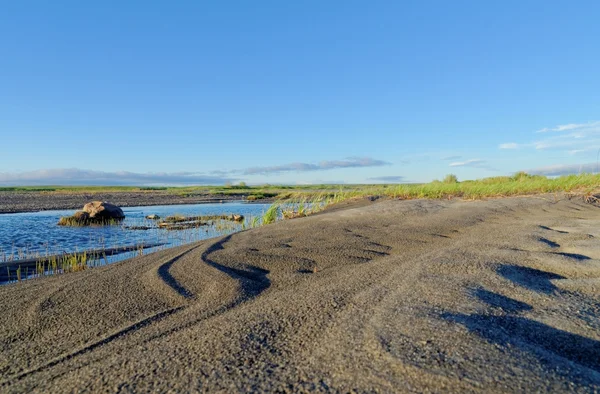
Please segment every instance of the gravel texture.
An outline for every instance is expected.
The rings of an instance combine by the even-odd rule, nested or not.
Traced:
[[[120,207],[150,206],[163,205],[192,204],[241,200],[245,199],[244,195],[197,194],[181,195],[158,191],[136,192],[92,193],[66,193],[44,192],[0,192],[0,213],[36,212],[37,211],[71,209],[80,209],[87,203],[91,201],[107,201]],[[256,202],[265,202],[270,200],[260,200]]]
[[[0,287],[0,299],[4,313],[0,315],[0,391],[5,392],[306,392],[599,392],[600,386],[600,209],[581,201],[538,198],[514,198],[485,201],[382,201],[293,220],[177,248],[78,273],[51,277]]]

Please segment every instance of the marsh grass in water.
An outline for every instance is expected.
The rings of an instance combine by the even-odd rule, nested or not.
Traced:
[[[279,203],[273,203],[267,210],[263,215],[262,218],[262,224],[265,225],[273,223],[278,219],[279,207]]]
[[[214,204],[206,210],[206,204],[195,208],[181,207],[186,214],[165,214],[164,210],[172,207],[148,207],[161,212],[164,218],[173,217],[168,224],[179,227],[166,230],[157,225],[163,221],[147,219],[147,212],[132,207],[131,216],[118,223],[111,222],[109,226],[74,227],[70,229],[50,232],[53,238],[44,239],[41,232],[45,227],[36,224],[32,226],[37,232],[30,242],[24,243],[21,236],[10,244],[0,244],[0,282],[25,280],[45,274],[53,274],[80,271],[88,268],[111,263],[133,257],[214,237],[230,234],[261,223],[254,219],[253,212],[259,213],[262,206],[235,204],[247,217],[239,213],[215,214],[232,209],[230,205]],[[7,223],[34,223],[38,214],[13,214],[6,217],[22,217],[23,220],[10,219]],[[85,255],[75,250],[69,252],[69,248],[61,242],[66,237],[72,246],[75,241],[80,245],[84,245],[87,251]],[[124,245],[130,245],[129,250],[118,255],[111,253],[89,253],[90,250],[119,249]],[[52,218],[52,214],[42,212],[38,215],[50,226],[60,228]],[[146,248],[143,243],[161,244]],[[199,215],[195,212],[215,212],[215,213]],[[207,222],[189,219],[208,219]],[[22,230],[27,232],[25,225]],[[27,264],[21,264],[25,259]]]
[[[120,225],[123,221],[120,219],[94,219],[90,218],[82,219],[74,215],[60,218],[57,224],[60,226],[83,227],[84,226],[105,226]]]

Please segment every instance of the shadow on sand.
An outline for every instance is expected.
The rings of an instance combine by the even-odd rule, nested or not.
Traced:
[[[501,265],[497,272],[502,276],[514,282],[515,283],[528,289],[545,293],[551,293],[558,289],[556,287],[551,281],[557,279],[566,279],[563,276],[553,273],[526,267],[510,265]]]
[[[556,369],[572,370],[573,363],[600,373],[600,341],[565,331],[517,314],[520,312],[532,310],[532,305],[480,288],[473,291],[473,295],[493,308],[500,308],[507,314],[456,314],[448,313],[441,315],[443,319],[460,324],[490,342],[509,348],[517,348],[535,355],[542,363]],[[500,274],[527,288],[547,292],[555,290],[550,279],[559,279],[563,276],[524,267],[505,265],[499,270]],[[600,379],[598,374],[581,371],[585,377],[599,383]]]
[[[535,354],[543,361],[554,365],[563,363],[553,357],[540,357],[540,348],[554,355],[594,370],[600,373],[600,341],[567,332],[527,318],[516,316],[503,316],[447,314],[442,318],[459,323],[491,342],[505,346],[510,345]]]
[[[223,245],[231,239],[231,235],[226,237],[210,246],[202,255],[203,262],[223,272],[239,282],[242,290],[243,296],[246,299],[252,298],[257,296],[271,285],[271,281],[267,276],[270,271],[251,265],[246,265],[247,270],[229,267],[221,264],[209,258],[212,253],[225,249]]]
[[[528,311],[532,309],[530,305],[493,292],[480,288],[475,290],[473,294],[479,299],[494,308],[499,308],[506,312],[511,313],[517,313],[523,311]]]

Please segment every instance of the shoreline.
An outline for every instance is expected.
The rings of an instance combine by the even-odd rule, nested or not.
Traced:
[[[268,203],[273,202],[273,198],[248,201],[245,194],[195,194],[184,196],[161,192],[146,191],[144,192],[122,192],[100,193],[58,193],[36,192],[0,192],[0,214],[7,214],[37,212],[56,210],[75,210],[79,209],[88,202],[96,200],[109,202],[123,208],[145,206],[178,205],[189,205],[243,201],[245,203]]]
[[[111,257],[130,252],[155,248],[165,245],[164,243],[141,243],[141,244],[102,248],[91,249],[80,252],[65,253],[43,256],[27,258],[16,260],[0,262],[0,286],[10,284],[11,278],[16,279],[18,276],[16,270],[31,269],[31,273],[37,275],[36,279],[48,275],[52,268],[53,261],[59,269],[65,269],[60,266],[70,265],[70,259],[79,257],[83,255],[88,256],[92,260],[98,261],[102,258]],[[79,262],[86,265],[87,260]],[[30,280],[34,278],[27,279],[26,275],[24,280]],[[55,271],[53,275],[59,274]],[[90,267],[84,268],[89,269]]]
[[[0,314],[2,387],[9,392],[104,391],[116,387],[137,391],[226,391],[314,391],[523,392],[592,392],[600,389],[600,314],[598,286],[600,282],[600,209],[579,199],[550,199],[518,197],[472,201],[424,200],[363,202],[328,212],[171,248],[104,266],[0,287],[6,313]]]

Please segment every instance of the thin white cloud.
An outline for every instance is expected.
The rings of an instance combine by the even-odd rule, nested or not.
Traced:
[[[286,172],[302,172],[328,170],[334,169],[345,168],[374,167],[389,165],[392,163],[381,160],[374,159],[366,157],[351,157],[343,160],[323,161],[316,163],[305,163],[299,162],[273,166],[257,167],[252,167],[240,171],[245,175],[263,175],[276,174]]]
[[[539,139],[526,143],[520,143],[512,142],[499,145],[499,149],[511,149],[532,148],[536,150],[552,150],[563,151],[570,154],[589,152],[600,147],[600,120],[586,123],[572,123],[559,125],[538,130],[536,133],[540,134]]]
[[[133,185],[186,185],[193,184],[197,185],[218,184],[222,184],[226,182],[236,180],[228,177],[205,175],[200,173],[190,172],[156,173],[137,173],[125,171],[109,172],[72,168],[68,169],[49,169],[21,172],[0,172],[0,185]]]
[[[479,159],[471,159],[466,161],[458,162],[454,162],[449,164],[450,167],[467,167],[483,169],[492,171],[496,171],[496,169],[490,166],[485,160]]]
[[[578,124],[574,123],[559,125],[549,128],[544,128],[540,130],[536,131],[537,133],[558,132],[568,131],[580,129],[587,129],[591,127],[600,127],[600,121],[593,121],[595,122],[582,123]]]
[[[499,147],[501,149],[518,149],[522,146],[516,143],[502,143],[504,144],[500,144]]]
[[[584,164],[563,164],[547,166],[528,170],[525,172],[536,175],[555,176],[578,174],[585,173],[594,173],[598,172],[599,168],[598,163],[586,163]]]
[[[441,160],[448,161],[452,161],[461,159],[463,157],[462,156],[457,156],[459,155],[455,156],[446,156],[441,158]]]
[[[569,124],[561,125],[548,129],[549,132],[555,132],[552,136],[536,141],[533,144],[536,150],[557,150],[580,151],[587,150],[592,146],[600,146],[600,121],[578,124]]]
[[[571,155],[578,155],[587,153],[591,152],[598,153],[600,152],[600,145],[593,145],[586,148],[569,150],[568,153]]]
[[[484,164],[484,161],[480,159],[471,159],[461,162],[454,162],[449,164],[450,167],[455,167],[468,166],[472,167],[477,166]]]

